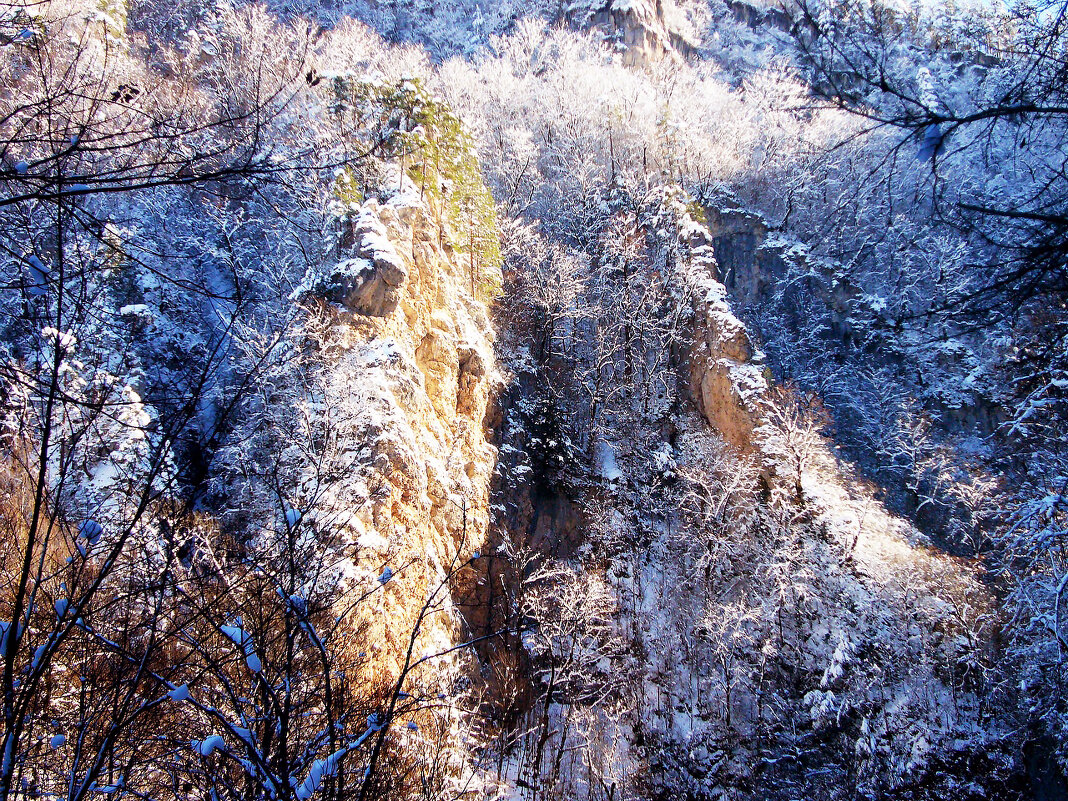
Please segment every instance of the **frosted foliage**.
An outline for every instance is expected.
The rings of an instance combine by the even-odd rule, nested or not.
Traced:
[[[234,801],[424,799],[934,799],[1055,797],[1063,788],[1068,585],[1065,432],[1064,109],[1028,110],[1034,98],[1060,102],[1064,74],[1042,58],[1043,12],[1006,22],[1003,9],[838,3],[804,11],[757,1],[296,0],[250,3],[54,0],[0,11],[0,507],[0,800],[52,796]]]

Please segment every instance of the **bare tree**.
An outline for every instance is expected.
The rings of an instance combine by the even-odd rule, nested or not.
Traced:
[[[10,89],[0,101],[0,214],[5,226],[0,245],[9,257],[2,323],[12,342],[0,368],[5,416],[4,469],[12,500],[3,521],[0,663],[0,800],[34,789],[76,799],[110,788],[158,782],[159,760],[170,753],[158,727],[186,691],[198,644],[190,638],[201,619],[200,602],[235,603],[235,592],[203,563],[203,554],[218,547],[191,511],[178,446],[203,425],[210,440],[224,432],[260,365],[236,373],[229,363],[242,318],[256,316],[240,285],[201,283],[179,258],[177,269],[128,229],[128,215],[151,215],[213,195],[219,207],[295,173],[280,157],[323,162],[323,138],[289,139],[307,95],[302,67],[308,32],[277,25],[260,9],[237,12],[214,29],[209,58],[189,57],[162,43],[149,63],[137,57],[122,25],[56,2],[4,16],[16,29],[5,46],[0,68]],[[166,307],[208,313],[208,324],[192,332],[187,359],[160,369],[143,335]],[[286,649],[309,632],[294,610],[292,582],[258,583],[272,592],[291,590],[275,604]],[[295,57],[281,63],[270,54],[280,47]],[[160,294],[152,305],[140,302],[146,292]],[[276,337],[261,355],[270,357]]]
[[[829,416],[819,399],[813,393],[802,393],[793,385],[788,383],[775,388],[770,395],[764,409],[766,423],[758,429],[758,434],[762,435],[766,453],[770,456],[781,458],[792,486],[794,499],[801,505],[804,501],[804,491],[803,480],[806,470],[818,452],[825,447],[825,441],[821,435],[830,423]]]

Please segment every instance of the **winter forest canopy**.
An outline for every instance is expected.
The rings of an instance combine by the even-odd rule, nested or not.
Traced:
[[[1068,4],[1050,3],[704,0],[278,0],[20,0],[0,7],[0,800],[190,801],[668,799],[1068,799]]]

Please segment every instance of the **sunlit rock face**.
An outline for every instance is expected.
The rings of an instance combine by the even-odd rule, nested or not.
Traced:
[[[342,260],[333,268],[323,292],[328,299],[365,315],[384,317],[392,313],[400,302],[402,285],[408,276],[408,270],[388,238],[387,233],[375,209],[368,205],[349,225],[345,235],[352,240],[355,257]]]
[[[745,451],[752,445],[753,430],[760,424],[760,406],[769,389],[762,355],[754,345],[745,326],[732,311],[726,287],[719,279],[721,269],[714,251],[714,239],[708,227],[683,216],[679,234],[682,255],[678,268],[680,278],[692,298],[694,312],[689,364],[690,391],[695,404],[712,427],[731,445]]]
[[[420,609],[454,564],[467,561],[483,547],[489,522],[488,485],[496,460],[493,429],[486,416],[502,383],[494,352],[494,336],[484,299],[471,296],[467,254],[456,253],[438,211],[413,194],[401,194],[386,202],[369,199],[342,221],[341,257],[304,300],[321,302],[324,319],[315,339],[326,382],[321,406],[311,411],[324,424],[335,426],[339,442],[359,443],[359,453],[342,454],[327,468],[336,474],[322,505],[335,511],[335,531],[357,548],[348,575],[355,592],[377,580],[384,585],[376,615],[358,625],[370,626],[371,658],[377,677],[399,670]],[[446,587],[441,593],[443,611],[420,628],[417,652],[445,650],[458,639],[463,623]],[[336,411],[348,406],[361,410],[350,418]]]
[[[667,57],[676,59],[680,57],[678,46],[685,46],[681,39],[670,31],[665,21],[663,0],[608,0],[602,3],[595,0],[578,0],[567,9],[566,16],[571,24],[581,28],[597,30],[622,53],[624,63],[630,66],[647,66]]]

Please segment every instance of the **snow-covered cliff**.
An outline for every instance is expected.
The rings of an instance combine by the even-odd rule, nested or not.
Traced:
[[[455,235],[434,206],[411,185],[382,203],[374,199],[344,207],[338,222],[342,229],[337,258],[306,278],[293,295],[310,315],[297,334],[317,380],[305,395],[295,398],[308,437],[329,437],[333,444],[319,460],[284,465],[302,476],[293,506],[309,510],[301,523],[328,536],[349,557],[342,574],[349,587],[339,602],[381,584],[374,616],[354,618],[375,657],[368,667],[380,681],[399,672],[421,609],[447,575],[483,549],[490,520],[487,487],[496,462],[492,416],[493,399],[503,383],[496,361],[486,296],[471,295],[467,259],[450,244]],[[448,649],[469,635],[445,584],[434,599],[436,613],[418,632],[418,655]],[[480,286],[493,286],[492,274]]]

